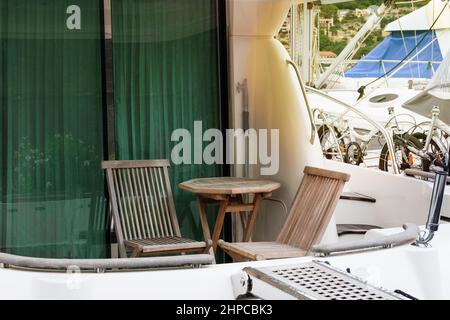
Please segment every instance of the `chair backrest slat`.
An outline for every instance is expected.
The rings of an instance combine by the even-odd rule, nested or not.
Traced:
[[[163,203],[164,199],[163,200],[163,195],[161,190],[159,172],[159,168],[152,168],[153,170],[153,179],[155,180],[156,192],[155,194],[158,200],[159,211],[161,216],[161,223],[163,228],[166,235],[171,235],[170,230],[168,226],[168,222],[166,218],[165,211]]]
[[[118,241],[145,239],[172,236],[180,236],[178,221],[176,215],[168,173],[169,162],[166,160],[152,160],[148,161],[109,161],[103,162],[102,166],[107,172],[108,188],[110,192],[112,209],[114,222],[116,226],[116,231],[121,233],[118,237]]]
[[[131,169],[127,168],[124,173],[126,182],[125,184],[126,188],[128,202],[130,207],[130,213],[131,211],[130,217],[131,223],[132,221],[133,237],[135,239],[142,239],[143,237],[140,231],[138,217],[138,213],[136,208],[136,204],[137,200],[134,193],[132,179],[130,174],[130,170]]]
[[[306,167],[304,177],[295,197],[286,222],[281,231],[277,241],[282,243],[300,248],[307,251],[315,244],[320,242],[333,214],[345,183],[349,180],[350,176],[346,174],[317,168]]]
[[[161,235],[168,235],[167,229],[165,225],[164,226],[163,214],[160,202],[160,198],[158,193],[158,189],[157,178],[154,171],[154,168],[149,168],[151,182],[152,188],[152,196],[154,200],[155,204],[156,211],[155,211],[157,218],[157,222],[159,229]]]
[[[140,230],[140,237],[147,238],[151,237],[149,236],[151,235],[147,232],[148,226],[147,222],[145,224],[144,215],[143,213],[145,209],[146,208],[141,205],[143,201],[142,195],[142,191],[138,184],[138,181],[139,177],[137,173],[137,168],[132,168],[131,167],[130,172],[132,179],[133,184],[132,184],[134,191],[134,198],[136,199],[135,204],[135,209],[137,210],[136,219],[138,223],[136,224],[141,228],[137,228]]]
[[[170,215],[170,211],[168,203],[168,193],[167,191],[170,187],[170,181],[166,188],[161,188],[162,201],[163,203],[164,211],[168,213],[167,217],[166,215],[167,223],[170,234],[174,235],[174,231],[173,222],[172,224],[170,220],[173,218]],[[158,168],[158,174],[159,178],[160,186],[162,186],[166,185],[166,179],[163,178],[165,174],[165,173],[162,168]]]
[[[117,185],[117,189],[118,191],[116,200],[118,201],[121,214],[119,216],[124,222],[124,231],[125,229],[124,238],[129,239],[133,237],[132,233],[132,229],[129,217],[130,216],[129,209],[129,205],[128,198],[125,192],[125,185],[123,177],[123,171],[111,171],[118,176]]]
[[[142,168],[136,168],[135,171],[136,178],[138,186],[140,200],[139,205],[142,207],[141,212],[144,221],[141,223],[143,223],[145,227],[146,237],[148,238],[155,237],[153,229],[153,225],[150,218],[150,220],[149,220],[147,212],[149,212],[148,199],[146,195],[145,185],[142,182]]]
[[[163,167],[163,174],[165,181],[165,185],[167,186],[166,190],[167,194],[166,195],[166,199],[168,203],[168,210],[171,214],[172,221],[173,220],[177,220],[175,207],[172,190],[167,167]],[[173,228],[174,228],[173,232],[176,234],[180,234],[180,231],[178,223],[173,223]]]
[[[147,188],[148,192],[148,198],[150,199],[151,209],[148,213],[149,217],[149,218],[154,226],[155,230],[155,237],[159,237],[163,234],[160,230],[160,223],[158,222],[158,218],[155,201],[154,194],[152,190],[152,185],[150,177],[150,169],[148,168],[144,168],[145,178]]]

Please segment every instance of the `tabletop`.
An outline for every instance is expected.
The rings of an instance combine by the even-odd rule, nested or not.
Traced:
[[[195,179],[180,183],[179,187],[184,190],[197,194],[217,194],[224,195],[222,194],[232,195],[245,194],[268,193],[275,191],[281,187],[280,183],[268,180],[244,178],[228,177],[216,177],[214,178],[205,178]]]

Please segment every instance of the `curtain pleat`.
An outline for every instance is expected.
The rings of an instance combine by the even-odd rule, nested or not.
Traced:
[[[219,67],[218,63],[216,0],[112,0],[113,46],[117,144],[117,157],[121,160],[170,158],[172,148],[176,143],[171,143],[171,135],[174,129],[185,128],[194,134],[194,121],[202,121],[203,130],[220,127]],[[218,176],[222,174],[222,167],[218,165],[204,165],[184,164],[171,167],[170,174],[182,235],[201,239],[202,233],[195,200],[193,195],[179,190],[178,183],[192,178]]]
[[[18,255],[61,258],[90,258],[106,256],[106,205],[103,174],[99,167],[103,157],[104,134],[102,109],[101,26],[100,0],[0,0],[0,250]],[[113,0],[113,41],[117,152],[118,159],[143,159],[170,158],[171,149],[175,144],[170,141],[172,131],[183,127],[193,133],[194,121],[202,121],[203,129],[220,128],[220,107],[217,52],[217,21],[215,0]],[[183,236],[201,238],[201,229],[195,200],[191,194],[178,190],[178,183],[187,179],[222,175],[222,166],[192,165],[172,166],[170,173],[177,209]],[[66,29],[66,10],[69,5],[77,5],[81,8],[82,30]]]

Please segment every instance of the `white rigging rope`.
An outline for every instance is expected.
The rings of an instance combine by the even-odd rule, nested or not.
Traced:
[[[440,66],[437,70],[434,76],[429,83],[427,88],[431,94],[443,99],[450,99],[450,51],[449,51]]]
[[[408,54],[409,50],[407,46],[406,40],[405,38],[401,20],[401,18],[398,10],[397,13],[397,19],[399,26],[402,40],[405,51],[405,55]],[[414,75],[411,64],[410,66],[409,64],[410,75],[412,79],[414,76]],[[417,40],[415,37],[416,47],[417,45]],[[415,36],[417,36],[416,33]],[[385,71],[384,73],[386,73]],[[412,5],[413,7],[413,4]]]

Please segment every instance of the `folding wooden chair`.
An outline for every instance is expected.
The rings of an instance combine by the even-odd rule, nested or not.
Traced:
[[[197,241],[181,237],[168,172],[169,160],[149,160],[147,161],[107,161],[102,163],[102,168],[106,170],[108,187],[120,257],[124,258],[128,256],[128,251],[134,257],[162,254],[197,252],[209,253],[212,242]]]
[[[274,242],[256,242],[228,243],[222,240],[219,241],[219,246],[235,260],[260,260],[299,257],[307,255],[311,247],[315,244],[319,243],[330,221],[342,191],[345,183],[351,177],[347,174],[318,168],[306,167],[304,171],[304,177],[296,195],[287,219],[276,241]]]

